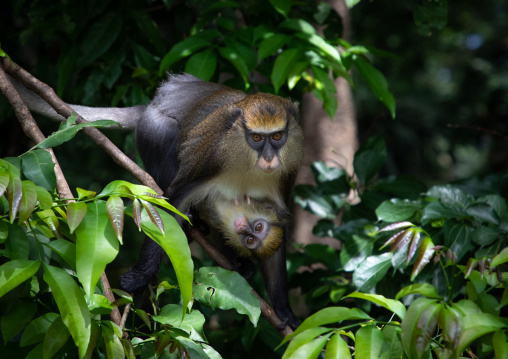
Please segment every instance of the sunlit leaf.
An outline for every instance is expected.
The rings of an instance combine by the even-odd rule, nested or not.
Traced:
[[[271,76],[271,80],[277,93],[280,88],[286,81],[288,77],[289,72],[293,63],[298,60],[299,54],[299,49],[293,48],[285,51],[280,54],[275,61],[272,71]]]
[[[491,314],[485,313],[478,313],[474,314],[468,315],[464,321],[464,330],[462,335],[459,340],[457,351],[459,353],[465,350],[476,339],[486,334],[499,330],[505,330],[508,326],[508,321],[504,318],[497,317]]]
[[[40,265],[39,261],[16,259],[17,260],[12,260],[0,266],[0,297],[1,297],[11,290],[15,288],[22,283],[33,276],[37,271]]]
[[[118,253],[119,249],[119,245],[113,228],[110,223],[107,212],[106,205],[103,201],[96,201],[88,203],[87,212],[81,223],[76,229],[76,269],[78,278],[83,286],[86,294],[90,296],[94,293],[96,284],[108,263],[112,262]]]
[[[106,203],[107,213],[111,224],[120,243],[122,243],[122,236],[124,224],[124,206],[123,201],[120,196],[113,195],[108,198]]]
[[[156,208],[150,203],[145,201],[141,201],[141,203],[146,211],[146,213],[149,217],[153,224],[155,224],[164,235],[164,225],[163,223],[160,215]]]
[[[124,348],[119,338],[111,328],[107,325],[102,325],[102,338],[103,338],[106,351],[107,358],[117,359],[125,358]],[[108,321],[109,325],[114,325],[114,324]]]
[[[53,297],[57,305],[64,323],[67,327],[73,338],[74,342],[79,349],[79,354],[82,358],[86,353],[90,337],[90,315],[82,292],[74,280],[65,270],[44,264],[44,271],[43,280],[50,286]]]
[[[30,181],[22,181],[22,195],[21,200],[19,206],[19,222],[20,224],[26,221],[30,216],[35,208],[37,201],[37,193],[36,186]]]
[[[397,300],[407,295],[414,294],[420,294],[426,297],[435,298],[439,298],[436,288],[432,285],[428,283],[417,283],[405,287],[398,292],[395,298]]]
[[[87,205],[83,202],[72,202],[67,205],[67,223],[72,234],[76,228],[77,228],[86,214],[87,210]]]
[[[495,267],[501,264],[508,262],[508,247],[506,247],[498,254],[494,257],[491,263],[491,267]]]
[[[183,231],[175,218],[164,211],[161,211],[160,216],[165,229],[163,234],[156,225],[152,223],[145,211],[142,211],[142,216],[141,225],[144,232],[161,246],[169,257],[175,271],[182,296],[183,310],[186,308],[191,298],[192,292],[193,271],[194,267],[187,239]]]
[[[326,350],[324,359],[351,359],[351,353],[349,348],[347,344],[341,337],[339,333],[335,333],[337,334],[332,335],[329,340],[326,346]]]
[[[252,288],[244,278],[236,272],[228,271],[219,267],[202,267],[195,272],[193,289],[194,299],[214,309],[219,308],[223,310],[234,309],[241,314],[247,315],[254,326],[256,326],[260,315],[260,306],[259,299],[252,294]]]
[[[387,359],[391,359],[389,349],[390,347],[383,334],[376,326],[371,325],[367,325],[359,329],[356,334],[356,338],[355,347],[356,347],[355,358]]]
[[[294,337],[291,341],[289,345],[286,349],[281,359],[286,359],[292,357],[296,350],[297,350],[308,342],[325,333],[332,331],[334,329],[323,327],[315,327],[304,331],[298,335]]]
[[[401,320],[404,318],[406,311],[405,307],[400,301],[386,298],[382,295],[363,293],[358,292],[354,292],[344,297],[346,298],[348,297],[364,299],[370,301],[379,305],[393,312],[398,315]]]
[[[425,237],[422,241],[420,246],[418,258],[414,264],[413,269],[411,276],[411,282],[418,275],[429,262],[431,258],[435,251],[434,246],[435,246],[430,237]]]
[[[282,34],[274,34],[274,35],[266,38],[259,44],[258,53],[258,61],[260,62],[267,57],[273,54],[280,49],[290,40],[289,36]]]

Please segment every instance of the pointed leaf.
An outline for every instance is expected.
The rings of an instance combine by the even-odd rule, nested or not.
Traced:
[[[112,227],[109,222],[106,205],[103,201],[90,202],[87,207],[87,212],[84,218],[80,224],[76,229],[76,269],[78,278],[82,285],[86,293],[89,297],[94,293],[96,285],[107,264],[113,261],[119,250],[119,245]]]
[[[29,218],[35,207],[37,202],[37,193],[35,185],[30,181],[22,181],[22,195],[19,207],[19,223],[21,224]]]
[[[67,205],[67,223],[72,234],[74,231],[79,225],[86,214],[87,210],[87,206],[85,202],[72,202]]]
[[[260,315],[260,304],[258,298],[252,294],[252,288],[244,278],[236,272],[228,271],[219,267],[203,267],[195,272],[193,290],[194,300],[195,300],[214,309],[219,308],[223,310],[234,309],[241,314],[247,315],[254,326],[256,326]]]
[[[204,50],[205,51],[198,52],[191,56],[187,62],[185,68],[185,72],[193,75],[205,81],[209,81],[212,77],[216,69],[217,63],[217,56],[215,51],[213,48],[209,48]]]
[[[491,267],[495,267],[501,264],[508,262],[508,247],[506,247],[498,254],[494,257],[491,263]]]
[[[369,137],[354,155],[354,163],[353,161],[354,168],[359,180],[363,184],[367,184],[378,172],[384,164],[387,156],[385,141],[380,137]]]
[[[407,256],[406,264],[408,264],[411,260],[416,252],[420,244],[420,236],[421,232],[420,231],[416,231],[413,236],[409,245]]]
[[[67,327],[63,322],[61,316],[58,316],[51,324],[47,330],[43,343],[43,359],[49,359],[59,351],[66,343],[70,337],[70,333]]]
[[[340,334],[336,333],[331,337],[326,346],[326,350],[324,359],[351,359],[351,353],[349,348],[346,342],[342,339]]]
[[[317,312],[309,317],[295,330],[293,334],[287,335],[282,342],[281,345],[285,343],[304,331],[308,329],[318,327],[324,325],[341,322],[345,320],[352,320],[356,319],[363,320],[367,320],[371,319],[366,313],[356,308],[334,307],[328,307]]]
[[[494,349],[495,358],[498,359],[508,359],[508,345],[507,336],[505,332],[501,331],[496,331],[493,335],[492,341]]]
[[[63,321],[69,330],[74,341],[79,350],[79,356],[83,357],[86,353],[90,337],[90,314],[84,298],[83,293],[79,288],[74,280],[65,270],[44,264],[44,272],[43,279],[51,288],[52,294],[60,312]]]
[[[291,356],[292,359],[317,359],[321,353],[328,340],[328,338],[331,334],[320,337],[314,339],[308,342],[301,346],[297,349],[295,351]]]
[[[197,36],[191,36],[180,42],[174,45],[168,53],[164,57],[161,62],[160,67],[159,73],[163,74],[162,73],[170,68],[172,64],[181,59],[188,56],[197,51],[205,47],[208,47],[212,45],[210,42]]]
[[[462,352],[475,340],[483,335],[500,330],[505,330],[508,326],[508,321],[504,318],[497,317],[491,314],[485,313],[475,313],[467,316],[464,322],[464,331],[459,341],[457,352]]]
[[[347,297],[358,298],[368,300],[389,310],[398,315],[401,320],[403,320],[406,312],[406,308],[400,301],[386,298],[382,295],[362,293],[358,292],[354,292],[344,297],[347,298]]]
[[[418,321],[416,335],[416,343],[414,344],[414,348],[418,358],[421,358],[427,347],[432,337],[436,331],[439,316],[443,306],[439,303],[435,303],[428,306],[422,311]]]
[[[420,294],[426,297],[433,298],[440,298],[435,287],[428,283],[417,283],[405,287],[398,292],[395,298],[397,300],[407,295],[414,294]]]
[[[19,342],[20,347],[24,347],[30,345],[38,343],[43,340],[45,336],[48,329],[54,320],[60,316],[55,313],[46,313],[33,320],[28,324],[23,333]]]
[[[32,182],[48,191],[53,191],[56,186],[56,178],[54,170],[55,165],[52,160],[51,154],[45,150],[40,149],[38,150],[30,151],[20,156],[24,176]]]
[[[439,327],[442,329],[442,336],[444,340],[450,344],[451,349],[456,350],[458,346],[459,340],[464,329],[464,324],[462,314],[456,309],[447,305],[442,308],[438,320]]]
[[[0,266],[0,297],[1,297],[11,290],[15,288],[22,283],[33,276],[37,271],[40,265],[39,261],[26,260],[20,259],[15,259],[17,260],[12,260]]]
[[[193,330],[198,333],[202,333],[205,320],[204,316],[198,310],[193,310],[182,318],[182,311],[186,308],[176,304],[167,304],[162,308],[157,316],[153,316],[153,321],[160,323],[173,326],[182,330],[190,334]]]
[[[420,318],[425,309],[429,308],[434,308],[439,305],[440,305],[438,301],[434,299],[430,299],[422,297],[415,300],[408,309],[405,317],[401,324],[401,338],[404,350],[409,357],[416,357],[416,347],[418,338],[422,335],[422,328],[419,327]],[[429,319],[429,313],[425,318]]]
[[[414,264],[413,269],[411,276],[411,282],[418,275],[429,262],[431,258],[435,251],[434,246],[435,246],[430,237],[425,237],[422,242],[420,246],[419,252],[419,256]]]
[[[106,325],[102,325],[102,337],[104,341],[104,346],[105,344],[107,358],[116,359],[125,358],[124,348],[119,338],[112,329]]]
[[[275,34],[262,40],[258,48],[258,62],[260,62],[267,57],[273,54],[277,51],[281,49],[290,39],[290,37],[286,35],[282,34]]]
[[[9,214],[10,222],[12,225],[17,214],[22,195],[22,183],[19,176],[15,176],[12,172],[9,172],[10,180],[6,190],[6,197],[8,201],[9,205]]]
[[[408,227],[410,226],[414,226],[415,225],[410,222],[405,221],[401,222],[393,223],[379,230],[379,232],[394,230],[395,230]]]
[[[145,201],[141,201],[141,202],[143,206],[146,211],[146,213],[149,217],[153,224],[155,224],[164,235],[164,225],[161,218],[159,213],[155,207],[150,203]]]
[[[280,54],[275,61],[272,71],[271,80],[277,93],[280,88],[286,81],[291,67],[290,65],[297,61],[299,56],[299,49],[294,48],[285,51]]]
[[[367,291],[372,288],[380,281],[384,278],[389,268],[392,266],[391,261],[391,253],[384,253],[384,254],[372,256],[367,257],[357,268],[353,275],[353,283],[358,289],[358,291]]]
[[[112,225],[116,235],[122,245],[122,237],[124,222],[124,207],[123,200],[119,196],[113,195],[109,197],[106,203],[107,212],[110,220],[111,225]]]
[[[355,344],[356,350],[355,358],[361,359],[365,358],[374,359],[390,359],[390,347],[383,334],[377,327],[372,325],[368,325],[359,329],[356,334],[356,340]]]
[[[377,216],[378,220],[388,222],[397,222],[407,220],[411,218],[414,214],[425,206],[422,202],[418,201],[411,201],[406,199],[404,200],[396,198],[382,202],[375,211]]]
[[[137,199],[134,199],[132,208],[133,212],[133,218],[135,223],[140,231],[141,231],[141,205],[140,201],[136,198]]]
[[[47,209],[51,208],[53,204],[53,200],[51,194],[41,186],[36,186],[37,200],[38,198],[40,208],[44,210]]]
[[[76,266],[76,245],[68,240],[60,239],[56,239],[58,240],[53,240],[47,243],[43,244],[48,247],[62,257],[67,264],[73,269],[75,270]]]
[[[0,197],[2,197],[9,183],[10,177],[7,168],[1,167],[0,168]],[[1,166],[1,162],[0,164]]]
[[[310,341],[323,334],[328,332],[333,331],[333,329],[324,327],[317,327],[306,330],[293,338],[289,345],[286,349],[283,356],[282,355],[282,359],[286,359],[292,357],[296,350],[297,350],[304,345]]]
[[[162,222],[165,228],[165,233],[161,233],[158,227],[152,223],[145,211],[142,211],[142,216],[141,225],[144,232],[146,234],[163,248],[170,259],[177,277],[182,297],[183,309],[184,311],[191,299],[192,291],[193,269],[194,268],[188,243],[186,236],[174,217],[163,211],[160,214]]]

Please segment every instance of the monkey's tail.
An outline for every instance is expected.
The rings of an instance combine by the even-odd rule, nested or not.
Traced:
[[[92,122],[104,119],[116,121],[121,125],[122,129],[134,129],[145,110],[147,106],[141,105],[124,108],[106,107],[102,108],[98,107],[92,107],[68,104],[71,108],[88,122]],[[25,86],[9,76],[10,80],[26,104],[31,111],[42,115],[54,120],[65,121],[66,119],[58,114],[48,103],[35,93],[25,87]]]

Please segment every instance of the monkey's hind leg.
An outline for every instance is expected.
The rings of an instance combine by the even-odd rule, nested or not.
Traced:
[[[158,272],[164,252],[164,250],[155,242],[151,238],[146,237],[143,244],[139,258],[135,264],[125,273],[120,278],[120,288],[130,293],[141,291],[148,285],[150,281]]]

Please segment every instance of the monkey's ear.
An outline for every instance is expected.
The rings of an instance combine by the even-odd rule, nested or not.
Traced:
[[[294,119],[298,121],[299,117],[298,115],[299,113],[299,102],[295,101],[291,101],[291,105],[287,108],[288,114],[288,115],[293,117]]]

